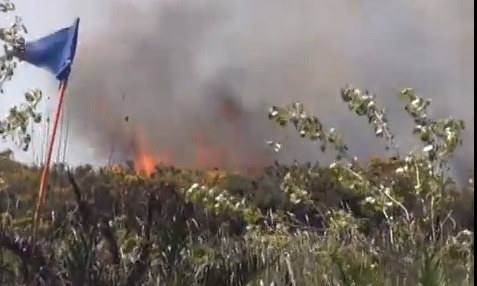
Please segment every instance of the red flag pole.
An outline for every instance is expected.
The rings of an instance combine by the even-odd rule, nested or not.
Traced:
[[[53,153],[53,149],[59,121],[62,109],[65,96],[65,92],[67,83],[65,79],[65,81],[61,82],[59,89],[59,98],[55,115],[53,127],[47,152],[46,161],[43,167],[40,184],[37,201],[36,208],[34,214],[33,236],[35,237],[38,227],[40,216],[41,211],[46,198],[46,193],[50,171],[51,158]]]

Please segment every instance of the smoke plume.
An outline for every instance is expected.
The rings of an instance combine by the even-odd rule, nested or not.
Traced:
[[[340,88],[350,83],[378,94],[379,103],[388,108],[391,123],[403,148],[412,146],[409,121],[395,97],[401,88],[412,87],[425,97],[432,97],[435,115],[454,115],[467,121],[466,153],[458,163],[465,168],[473,165],[474,91],[473,75],[474,1],[418,0],[384,1],[380,0],[250,0],[158,1],[137,1],[133,4],[119,1],[105,1],[101,22],[106,23],[91,37],[83,38],[77,56],[67,105],[72,115],[74,132],[94,147],[97,160],[106,160],[114,147],[121,156],[127,156],[139,135],[146,137],[149,150],[156,156],[169,156],[173,163],[193,166],[192,153],[194,141],[220,151],[215,156],[220,164],[240,166],[254,160],[270,160],[271,152],[264,143],[266,139],[278,139],[285,143],[283,160],[307,160],[320,158],[319,149],[287,133],[270,127],[267,117],[268,106],[301,101],[310,110],[342,133],[354,152],[365,157],[378,152],[380,145],[372,138],[372,131],[364,121],[351,116],[339,96]]]

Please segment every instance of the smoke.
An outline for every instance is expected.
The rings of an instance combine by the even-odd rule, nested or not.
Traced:
[[[350,116],[339,96],[339,89],[348,83],[368,89],[378,94],[379,103],[388,108],[392,125],[403,147],[412,147],[409,122],[395,97],[401,88],[412,87],[425,97],[431,97],[436,115],[454,115],[467,121],[466,153],[458,163],[465,167],[473,166],[473,116],[474,112],[473,53],[473,1],[419,0],[386,1],[378,0],[257,0],[159,1],[137,1],[137,6],[119,1],[106,1],[101,20],[105,23],[94,36],[84,39],[79,48],[67,104],[72,115],[74,132],[94,148],[98,160],[107,159],[113,147],[126,152],[134,134],[141,132],[148,140],[150,150],[158,156],[167,150],[177,164],[191,164],[192,145],[198,133],[215,148],[227,150],[228,164],[241,164],[245,156],[271,159],[264,142],[268,139],[281,139],[285,145],[283,159],[309,160],[319,158],[318,147],[271,127],[267,119],[268,106],[286,104],[298,99],[330,126],[336,127],[359,155],[368,156],[380,150],[365,122]],[[233,116],[227,118],[221,111],[225,107],[233,107]]]

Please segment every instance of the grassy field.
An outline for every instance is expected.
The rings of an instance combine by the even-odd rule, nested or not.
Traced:
[[[461,122],[450,118],[431,120],[425,115],[429,103],[406,89],[400,95],[405,103],[405,110],[415,121],[415,135],[424,143],[407,156],[377,159],[366,162],[355,161],[338,135],[325,127],[299,104],[271,109],[270,118],[282,126],[293,126],[302,137],[322,142],[322,150],[336,152],[336,161],[328,166],[311,165],[269,166],[254,178],[218,171],[194,171],[158,166],[154,175],[147,176],[126,168],[110,167],[95,170],[89,165],[69,170],[61,164],[53,168],[52,181],[38,234],[35,241],[32,236],[32,216],[40,174],[38,168],[24,166],[14,161],[8,152],[2,153],[0,164],[1,187],[0,198],[0,285],[362,285],[474,285],[474,226],[473,181],[460,187],[448,177],[447,162],[460,143]],[[341,95],[352,111],[369,121],[377,137],[385,139],[391,149],[395,147],[393,137],[372,96],[355,89],[345,89]]]

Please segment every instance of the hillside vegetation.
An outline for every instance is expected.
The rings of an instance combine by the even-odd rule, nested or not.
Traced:
[[[295,128],[302,137],[318,142],[322,152],[333,152],[337,157],[329,167],[316,164],[276,165],[264,168],[260,175],[252,178],[219,171],[195,171],[159,166],[151,177],[121,167],[106,167],[95,171],[90,165],[69,169],[63,165],[54,166],[51,185],[39,232],[34,241],[32,237],[32,216],[40,174],[38,168],[25,166],[14,161],[10,152],[2,152],[0,164],[1,187],[0,198],[0,285],[374,285],[474,285],[474,240],[473,181],[460,187],[449,177],[448,162],[459,145],[464,123],[453,118],[431,119],[426,115],[430,102],[419,97],[409,88],[400,93],[406,112],[414,121],[413,133],[423,142],[412,153],[400,155],[383,111],[378,107],[374,96],[353,88],[347,88],[341,91],[342,99],[356,115],[368,120],[379,140],[384,140],[393,156],[362,162],[353,157],[337,132],[324,126],[317,117],[310,115],[299,102],[286,107],[272,107],[268,116],[282,126]],[[278,150],[280,143],[270,143]]]

